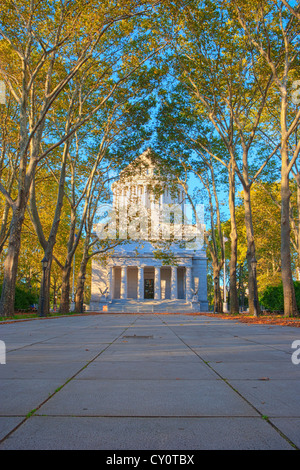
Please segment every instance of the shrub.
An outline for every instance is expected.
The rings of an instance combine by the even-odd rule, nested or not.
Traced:
[[[15,311],[25,310],[29,310],[32,305],[38,302],[38,296],[30,290],[23,286],[17,285],[15,291],[15,306],[14,304]],[[2,289],[2,285],[0,285],[0,296]]]
[[[283,288],[282,283],[276,286],[268,286],[261,295],[259,299],[261,305],[267,309],[271,311],[279,311],[284,312],[284,303]],[[295,280],[294,284],[295,288],[296,302],[299,310],[300,308],[300,282]]]

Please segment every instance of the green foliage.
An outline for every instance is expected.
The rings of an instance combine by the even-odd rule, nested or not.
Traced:
[[[30,290],[23,286],[17,285],[15,291],[15,311],[25,310],[29,310],[32,305],[38,302],[38,296]],[[0,296],[2,289],[2,285],[0,285]]]
[[[268,286],[261,295],[259,299],[261,305],[267,309],[271,311],[277,311],[284,312],[284,304],[283,287],[281,282],[278,286]],[[300,281],[294,282],[296,300],[298,308],[300,307]]]
[[[283,287],[281,282],[281,284],[280,284],[276,286],[268,286],[264,291],[260,297],[259,302],[260,300],[260,304],[268,310],[273,311],[283,311],[284,309]]]
[[[38,296],[29,290],[22,286],[16,286],[15,297],[15,309],[16,311],[25,309],[28,310],[34,304],[38,302]]]

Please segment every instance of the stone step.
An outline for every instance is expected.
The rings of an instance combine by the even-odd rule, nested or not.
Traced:
[[[191,313],[200,311],[200,304],[193,304],[184,300],[178,300],[170,301],[172,300],[159,301],[151,300],[139,301],[129,300],[125,301],[117,300],[113,300],[112,302],[105,305],[104,311],[112,312],[131,313],[184,313],[189,312]]]

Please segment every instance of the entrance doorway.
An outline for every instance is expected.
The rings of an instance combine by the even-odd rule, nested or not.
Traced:
[[[144,279],[144,298],[147,299],[154,299],[154,279]]]

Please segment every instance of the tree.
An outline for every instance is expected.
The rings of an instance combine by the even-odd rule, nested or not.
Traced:
[[[290,237],[290,222],[289,217],[291,192],[289,181],[290,173],[299,154],[300,146],[300,139],[291,151],[289,143],[300,119],[300,110],[296,111],[294,115],[291,114],[291,95],[289,91],[289,82],[293,77],[299,54],[299,43],[298,39],[299,27],[296,17],[288,6],[287,2],[278,1],[266,2],[256,1],[251,4],[251,12],[245,2],[233,1],[234,6],[238,21],[242,26],[249,41],[258,52],[266,65],[270,70],[280,98],[280,138],[281,160],[281,265],[284,296],[284,311],[286,316],[298,315],[291,264]],[[251,14],[254,9],[255,15]]]
[[[177,182],[183,187],[186,197],[192,207],[195,218],[199,217],[195,202],[195,192],[200,191],[200,187],[191,195],[188,184],[188,177],[190,172],[194,173],[201,184],[201,188],[204,187],[207,193],[209,220],[209,230],[204,231],[203,236],[209,254],[209,258],[212,262],[213,276],[213,289],[214,293],[213,297],[214,309],[214,313],[219,313],[223,312],[223,306],[220,285],[220,273],[224,264],[224,250],[219,199],[216,184],[216,178],[212,158],[202,155],[202,164],[197,161],[186,162],[181,160],[182,154],[175,159],[181,164],[184,169],[184,176],[180,170],[175,173]],[[205,221],[198,220],[199,224]]]
[[[11,95],[9,95],[5,105],[0,105],[0,129],[1,135],[0,139],[1,143],[0,170],[0,180],[6,180],[8,193],[11,194],[15,191],[16,181],[16,173],[18,164],[17,159],[18,137],[17,128],[15,122],[17,111],[17,107]],[[0,255],[2,252],[9,235],[10,212],[10,205],[6,198],[0,193],[1,203],[1,209],[2,216],[0,232]]]
[[[224,236],[222,228],[221,219],[220,207],[215,175],[214,164],[212,157],[208,158],[204,157],[206,169],[195,169],[193,170],[200,180],[207,191],[209,204],[210,224],[210,230],[204,233],[207,248],[212,261],[213,273],[214,299],[214,313],[223,313],[223,305],[220,287],[220,277],[221,271],[225,262],[224,244],[223,243]]]
[[[214,136],[206,122],[204,124],[197,110],[194,106],[193,101],[191,104],[186,90],[179,85],[168,100],[164,98],[159,115],[160,123],[159,138],[160,142],[166,140],[168,141],[167,149],[171,149],[175,142],[179,142],[181,146],[177,152],[180,156],[178,160],[183,160],[182,165],[188,167],[190,172],[194,173],[194,169],[203,166],[209,173],[213,158],[220,168],[217,168],[214,164],[214,173],[222,174],[217,189],[215,185],[213,190],[217,198],[217,193],[220,188],[220,181],[226,181],[228,196],[228,202],[231,218],[231,224],[230,237],[231,241],[230,264],[230,309],[232,314],[238,312],[238,304],[236,271],[237,249],[237,234],[235,216],[235,187],[236,183],[234,158],[226,158],[226,148],[221,140]],[[231,142],[231,125],[228,131],[228,142]],[[214,211],[214,206],[208,201],[209,207]],[[232,155],[234,155],[234,143],[232,143]],[[225,168],[228,178],[222,173]],[[206,190],[210,192],[210,185],[206,186]],[[214,256],[219,256],[217,250]],[[214,278],[220,278],[215,274]],[[216,285],[219,286],[219,281],[217,281]]]
[[[158,76],[153,77],[148,66],[143,70],[143,74],[150,78],[147,84],[136,74],[132,73],[130,78],[115,91],[114,95],[90,122],[87,130],[83,128],[74,134],[76,139],[72,151],[72,146],[69,147],[69,167],[71,176],[68,190],[69,194],[67,198],[71,212],[70,231],[67,246],[67,255],[62,270],[62,287],[60,308],[62,312],[69,312],[69,305],[70,277],[73,258],[80,238],[83,233],[85,237],[81,269],[81,278],[85,273],[86,263],[93,255],[89,253],[91,232],[93,221],[97,208],[95,201],[107,196],[107,190],[103,183],[102,178],[107,179],[107,172],[116,170],[120,164],[118,156],[113,154],[116,146],[124,148],[124,140],[127,146],[137,149],[146,133],[145,127],[150,117],[149,111],[155,104],[151,96],[153,89],[157,82]],[[109,249],[109,245],[102,248],[104,252]],[[82,290],[80,282],[78,288]],[[78,233],[75,238],[75,229]],[[81,104],[78,109],[83,109]]]
[[[258,283],[259,289],[258,294],[261,295],[268,285],[279,285],[281,276],[280,244],[280,183],[258,182],[253,184],[252,193],[253,225],[256,243],[257,261],[258,259],[257,269]],[[243,263],[246,257],[247,247],[246,237],[244,225],[244,206],[242,203],[237,206],[237,217],[239,244],[239,264]],[[241,199],[243,198],[243,194],[241,194]]]
[[[3,0],[0,15],[1,63],[0,73],[18,106],[18,131],[19,135],[18,164],[18,189],[15,197],[9,191],[9,186],[0,183],[0,189],[12,211],[9,239],[4,269],[4,276],[0,307],[0,314],[7,315],[13,313],[14,299],[14,290],[16,279],[23,221],[31,188],[38,165],[42,163],[49,154],[62,144],[101,107],[113,94],[118,85],[126,80],[128,72],[126,61],[120,66],[120,50],[138,23],[134,22],[129,26],[130,21],[150,14],[157,1],[125,1],[116,5],[83,0],[38,2],[34,0]],[[45,135],[47,121],[59,98],[83,68],[91,66],[96,57],[102,54],[103,60],[103,76],[111,76],[110,87],[106,89],[93,111],[85,116],[81,122],[76,122],[61,139],[56,135]],[[140,66],[141,62],[131,63],[128,57],[130,72]]]
[[[266,121],[262,122],[263,113],[268,99],[273,77],[257,59],[259,56],[247,41],[240,26],[232,21],[230,16],[214,7],[213,2],[191,1],[180,13],[178,20],[182,27],[182,33],[174,40],[173,70],[175,82],[180,82],[177,88],[185,100],[179,115],[191,116],[189,127],[182,123],[184,119],[174,117],[175,126],[192,149],[199,148],[215,158],[222,165],[227,168],[229,187],[229,204],[232,218],[231,243],[231,280],[232,292],[231,299],[234,311],[238,310],[236,290],[236,232],[234,207],[235,179],[236,175],[244,189],[245,223],[247,229],[248,253],[249,292],[250,312],[255,315],[259,315],[259,306],[257,302],[257,284],[255,266],[256,261],[251,206],[251,187],[278,149],[276,144],[269,150],[259,136],[260,128],[267,125]],[[221,139],[223,148],[216,152],[210,142],[216,141],[216,134]],[[176,99],[167,105],[171,110]],[[254,158],[259,153],[260,159]]]

